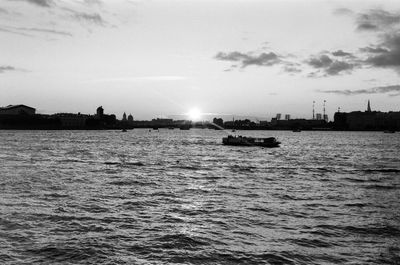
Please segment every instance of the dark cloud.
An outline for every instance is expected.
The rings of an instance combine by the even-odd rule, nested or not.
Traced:
[[[102,27],[105,23],[105,22],[100,15],[101,14],[95,13],[91,13],[93,14],[81,12],[74,12],[76,13],[72,16],[76,19],[80,21],[88,22],[93,24],[102,25]]]
[[[0,66],[0,73],[3,73],[9,71],[15,71],[18,70],[14,67],[10,66]]]
[[[392,86],[375,87],[367,89],[351,90],[327,90],[323,91],[319,90],[319,92],[323,93],[327,93],[343,95],[349,96],[353,95],[366,94],[382,94],[396,92],[400,92],[400,85],[390,85]],[[400,93],[396,94],[391,94],[391,96],[393,96],[400,95]]]
[[[271,66],[275,64],[280,63],[281,61],[278,55],[272,52],[267,53],[263,53],[256,55],[254,55],[250,53],[243,53],[236,51],[232,52],[226,53],[220,52],[216,54],[215,58],[218,60],[229,61],[240,62],[242,67],[246,67],[250,65],[263,66]]]
[[[38,6],[45,7],[51,7],[53,4],[53,0],[20,0],[18,1],[23,1],[29,3],[34,4]]]
[[[383,30],[384,31],[391,27],[400,23],[400,13],[392,13],[379,9],[373,9],[366,13],[359,14],[356,21],[358,30],[371,31]]]
[[[396,69],[396,70],[400,70],[400,31],[393,34],[389,34],[385,35],[382,42],[374,48],[369,47],[363,49],[371,54],[368,57],[365,61],[366,63],[376,67],[392,67]]]
[[[0,14],[8,14],[9,12],[5,9],[0,7]]]
[[[386,49],[381,47],[363,47],[365,48],[360,48],[361,53],[362,52],[371,53],[386,53],[390,51]]]
[[[348,57],[353,57],[353,55],[351,53],[345,52],[341,50],[337,50],[339,51],[332,52],[332,55],[339,57],[350,56]]]
[[[329,56],[325,55],[322,55],[318,58],[311,58],[307,63],[315,68],[324,68],[329,67],[332,63],[333,62],[331,58]]]
[[[323,72],[325,76],[333,75],[337,75],[341,73],[342,72],[349,72],[355,68],[356,64],[351,62],[335,60],[331,59],[328,55],[323,54],[318,57],[314,57],[308,60],[307,63],[311,66],[315,68],[319,69]],[[310,77],[314,77],[316,73],[314,72]]]

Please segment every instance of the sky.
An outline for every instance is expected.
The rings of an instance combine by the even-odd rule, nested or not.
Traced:
[[[326,103],[326,112],[331,120],[338,107],[343,112],[365,110],[369,99],[373,110],[384,111],[400,111],[400,6],[399,1],[245,0],[45,0],[0,0],[0,106],[23,104],[36,108],[38,113],[82,113],[93,114],[98,106],[102,105],[106,113],[115,113],[119,119],[124,111],[138,119],[164,118],[168,117],[179,118],[196,109],[202,112],[204,118],[237,116],[269,119],[279,113],[290,114],[292,118],[311,118],[314,100],[316,113],[322,113],[324,99]]]

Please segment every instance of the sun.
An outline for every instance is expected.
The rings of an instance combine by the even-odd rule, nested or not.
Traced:
[[[197,121],[201,120],[202,114],[200,110],[196,108],[192,108],[187,114],[188,118],[193,121]]]

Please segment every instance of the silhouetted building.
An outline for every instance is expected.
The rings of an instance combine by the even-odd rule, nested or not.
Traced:
[[[322,120],[322,114],[321,113],[317,113],[316,116],[316,120]]]
[[[367,110],[363,112],[361,111],[356,111],[348,113],[336,112],[334,116],[334,125],[335,129],[348,130],[400,130],[400,112],[386,112],[372,111],[370,105],[370,101],[368,101]]]
[[[130,113],[128,116],[128,122],[130,123],[134,122],[132,121],[134,120],[132,115]]]
[[[84,129],[86,125],[86,121],[89,117],[89,115],[83,115],[79,113],[78,114],[66,113],[58,113],[53,115],[54,117],[59,119],[62,128],[65,129]]]
[[[223,119],[221,118],[214,118],[213,121],[213,123],[221,127],[224,125]]]
[[[323,116],[323,121],[324,119],[327,123],[329,121],[328,116],[329,115],[325,114]]]
[[[102,106],[101,106],[97,108],[96,112],[96,116],[99,118],[101,118],[104,114],[104,110]]]
[[[271,128],[274,129],[290,130],[295,129],[302,129],[306,130],[319,129],[326,129],[330,126],[329,125],[325,120],[319,119],[321,120],[305,119],[298,119],[280,120],[276,120],[276,118],[271,119]]]
[[[127,121],[127,117],[125,111],[123,114],[122,121],[126,122]]]
[[[0,114],[9,115],[34,115],[36,111],[36,109],[25,105],[19,104],[21,105],[9,105],[5,107],[0,108]]]
[[[290,114],[286,114],[285,116],[285,120],[290,120]]]
[[[281,113],[277,113],[279,114],[276,114],[276,120],[280,120],[281,118]]]

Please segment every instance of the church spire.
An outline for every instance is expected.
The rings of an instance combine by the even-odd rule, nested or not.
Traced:
[[[371,112],[370,101],[371,100],[368,100],[367,111],[367,112]]]

